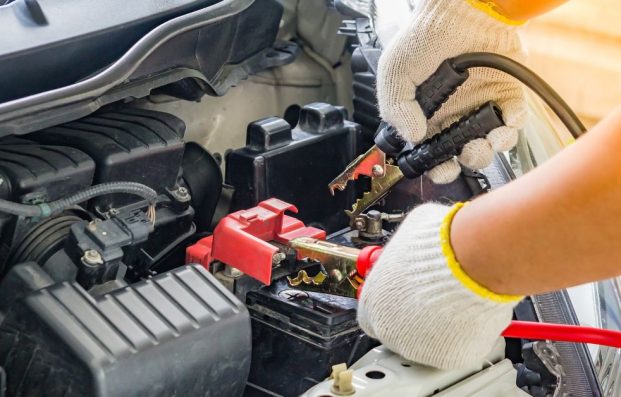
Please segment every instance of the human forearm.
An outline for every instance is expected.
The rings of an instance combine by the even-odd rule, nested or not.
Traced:
[[[621,110],[618,110],[576,143],[537,169],[514,182],[474,201],[457,214],[451,227],[451,242],[457,257],[463,268],[472,278],[496,293],[526,295],[559,289],[591,281],[608,278],[621,274],[621,252],[618,241],[618,220],[621,218]]]
[[[537,204],[538,195],[547,195],[547,179],[558,178],[554,167],[539,177],[527,176],[531,180],[490,194],[461,209],[460,205],[451,207],[430,203],[415,208],[402,223],[365,279],[358,306],[358,319],[363,330],[408,360],[439,368],[476,367],[493,348],[500,334],[511,321],[514,306],[528,293],[537,288],[529,288],[533,276],[548,281],[553,271],[539,271],[536,267],[547,261],[543,252],[536,247],[537,239],[529,239],[530,226],[522,219],[500,218],[504,211],[510,212],[513,206],[522,212]],[[410,21],[406,22],[395,36],[380,38],[385,47],[378,68],[378,102],[382,118],[396,128],[404,138],[415,144],[492,98],[501,107],[506,127],[489,132],[488,138],[468,142],[458,158],[444,163],[425,174],[436,183],[449,183],[462,172],[458,162],[469,168],[482,169],[493,160],[493,151],[507,151],[514,145],[527,114],[522,87],[504,73],[478,68],[472,70],[471,77],[429,121],[412,95],[420,83],[429,77],[445,59],[468,52],[492,52],[520,61],[524,55],[516,25],[559,4],[561,0],[532,2],[498,0],[498,7],[488,0],[418,0]],[[531,259],[528,254],[531,249],[544,258],[525,266],[521,263]],[[543,216],[551,205],[538,207],[532,222]],[[450,234],[451,221],[456,211],[458,218],[454,224],[452,250]],[[573,178],[566,175],[555,184],[574,183]],[[511,283],[515,272],[521,276],[515,285]],[[562,214],[576,212],[577,203]],[[562,193],[554,193],[553,200],[562,200]],[[585,173],[574,166],[576,178]],[[584,225],[570,225],[576,230],[584,230]],[[516,250],[514,241],[522,239]],[[457,259],[465,264],[466,274]],[[562,279],[565,284],[574,280]],[[530,185],[539,183],[530,191]]]
[[[523,21],[528,20],[545,13],[568,1],[569,0],[551,0],[531,1],[509,0],[493,0],[492,2],[497,5],[499,11],[510,19]]]

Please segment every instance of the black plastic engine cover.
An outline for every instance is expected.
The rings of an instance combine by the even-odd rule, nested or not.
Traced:
[[[348,219],[343,210],[350,207],[355,200],[355,191],[350,185],[345,192],[337,192],[336,197],[331,196],[327,185],[355,158],[360,134],[360,125],[346,121],[343,109],[322,103],[315,103],[304,107],[301,112],[299,125],[293,131],[285,120],[273,117],[257,121],[249,125],[247,135],[247,147],[229,153],[226,159],[226,183],[235,186],[234,209],[252,208],[260,202],[273,197],[295,204],[300,211],[296,217],[308,224],[333,232],[348,225]]]
[[[124,52],[149,31],[165,21],[185,13],[217,3],[219,0],[156,0],[128,3],[122,0],[98,0],[94,1],[74,0],[55,1],[51,0],[26,1],[17,0],[4,7],[0,15],[0,32],[5,39],[0,47],[0,73],[4,81],[0,95],[0,102],[55,88],[80,80],[118,59]]]
[[[34,142],[22,139],[6,138],[0,141],[0,198],[18,202],[25,202],[41,200],[55,200],[77,192],[88,187],[92,184],[95,171],[95,163],[88,155],[78,149],[65,146],[56,146],[40,145]],[[36,240],[37,234],[29,233],[33,225],[37,224],[40,220],[19,218],[6,214],[0,214],[0,275],[4,275],[7,259],[15,241],[31,237]],[[55,237],[60,229],[52,227],[46,235],[46,241],[49,246],[55,246],[59,241]]]
[[[281,0],[162,0],[138,1],[112,0],[17,0],[0,8],[0,35],[7,38],[0,43],[0,136],[25,134],[87,116],[95,110],[124,98],[142,98],[159,87],[169,94],[196,100],[205,93],[221,95],[248,75],[269,68],[283,65],[294,61],[297,45],[274,46],[283,10]],[[193,87],[188,98],[187,87]]]
[[[27,195],[39,194],[49,200],[54,200],[76,192],[91,185],[95,170],[95,164],[90,157],[78,149],[64,146],[51,146],[41,145],[25,140],[8,140],[0,142],[0,175],[2,176],[0,184],[0,198],[21,201]]]
[[[186,266],[97,298],[91,296],[75,283],[60,283],[30,293],[13,306],[0,327],[0,364],[7,372],[8,396],[82,397],[87,396],[238,396],[243,392],[249,368],[251,350],[250,321],[246,308],[211,275],[199,266]]]
[[[94,184],[109,182],[125,181],[142,183],[161,193],[175,186],[180,173],[184,149],[183,136],[186,128],[183,121],[169,114],[155,111],[129,108],[123,108],[115,111],[102,111],[82,119],[28,135],[28,138],[47,145],[61,145],[74,147],[86,153],[97,163]],[[108,195],[93,200],[93,206],[103,211],[136,201],[136,197],[125,195]]]

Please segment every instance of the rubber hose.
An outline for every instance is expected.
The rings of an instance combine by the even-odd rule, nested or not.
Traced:
[[[0,199],[0,212],[19,216],[30,217],[37,217],[41,215],[41,209],[36,205],[32,205],[17,203],[6,200]]]
[[[7,200],[0,200],[0,212],[26,217],[40,217],[45,218],[59,213],[76,204],[87,201],[100,196],[111,194],[130,194],[138,196],[148,201],[150,205],[154,204],[157,198],[157,194],[154,190],[147,186],[139,183],[131,182],[111,182],[92,186],[80,192],[74,194],[68,197],[47,203],[35,204],[31,205],[12,202]]]
[[[502,71],[517,79],[527,86],[543,99],[546,103],[559,118],[570,132],[574,138],[577,138],[586,132],[586,128],[577,116],[569,106],[551,86],[535,73],[528,68],[510,58],[494,53],[489,53],[481,52],[479,53],[469,53],[457,56],[451,60],[454,68],[460,71],[464,71],[471,68],[480,67],[490,68]]]

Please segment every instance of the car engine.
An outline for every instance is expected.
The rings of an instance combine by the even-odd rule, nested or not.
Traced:
[[[92,66],[37,87],[33,81],[23,81],[4,92],[0,109],[0,199],[30,206],[64,202],[57,212],[40,216],[0,214],[0,396],[280,396],[297,396],[317,387],[315,396],[347,395],[323,383],[340,363],[364,369],[369,382],[380,381],[386,373],[422,377],[428,381],[416,396],[437,394],[478,372],[466,371],[445,375],[405,362],[384,349],[357,326],[355,297],[362,281],[351,272],[357,260],[385,244],[410,208],[430,200],[446,202],[471,199],[509,181],[514,175],[508,159],[498,155],[493,166],[482,172],[467,170],[451,185],[438,186],[423,178],[402,181],[366,211],[352,215],[352,207],[371,186],[365,177],[332,195],[327,185],[371,145],[380,123],[375,98],[375,69],[381,52],[370,19],[344,2],[254,0],[229,0],[177,8],[134,31],[136,42],[128,37],[124,54],[136,54],[145,41],[139,35],[183,25],[173,37],[114,78],[127,56],[106,49],[104,58],[95,63],[95,50],[89,50]],[[532,342],[515,340],[499,346],[490,358],[505,387],[509,378],[514,395],[551,396],[560,380],[535,352]],[[84,82],[96,84],[99,74],[108,73],[109,84],[90,88],[90,94],[78,94]],[[528,302],[516,311],[516,318],[536,317]],[[97,48],[97,36],[82,33],[90,49]],[[151,200],[131,189],[138,186],[155,194]],[[42,3],[42,12],[50,15],[60,6]],[[47,91],[59,96],[53,101],[41,101]],[[64,87],[76,81],[73,93],[62,94]],[[34,50],[23,56],[33,63],[38,55]],[[26,2],[16,1],[6,7],[23,8]],[[278,106],[261,105],[275,96]],[[405,372],[390,372],[393,364]],[[61,59],[52,67],[63,70]]]

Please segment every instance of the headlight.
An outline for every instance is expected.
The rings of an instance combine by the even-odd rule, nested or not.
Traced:
[[[621,279],[617,278],[612,280],[603,281],[592,285],[594,291],[597,326],[608,329],[621,330]],[[595,347],[595,355],[593,358],[597,375],[602,389],[603,395],[613,397],[621,397],[621,350],[616,348],[604,347]]]

